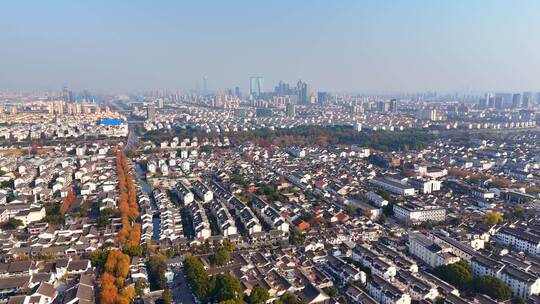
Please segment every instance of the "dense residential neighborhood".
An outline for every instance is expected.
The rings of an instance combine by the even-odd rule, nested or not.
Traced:
[[[177,303],[540,303],[540,133],[535,125],[539,117],[533,109],[497,110],[468,103],[451,112],[453,101],[439,103],[442,120],[431,120],[407,111],[390,110],[398,101],[374,98],[351,108],[351,99],[337,100],[335,104],[297,105],[293,112],[284,99],[242,99],[237,96],[194,96],[149,96],[135,100],[113,99],[102,105],[43,100],[23,103],[4,116],[0,155],[0,302],[12,304]],[[463,125],[480,117],[516,122],[503,134]],[[427,107],[421,101],[403,100],[399,106],[421,112]],[[532,122],[522,126],[522,119]]]

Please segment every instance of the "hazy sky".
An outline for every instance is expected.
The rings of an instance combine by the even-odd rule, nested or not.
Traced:
[[[492,90],[496,91],[527,90],[540,90],[540,1],[455,0],[395,1],[293,0],[138,1],[109,0],[105,1],[4,0],[0,7],[0,89],[60,89],[65,81],[73,88],[118,92],[135,91],[157,88],[190,89],[206,74],[211,89],[241,86],[246,92],[250,76],[265,76],[265,89],[270,90],[279,79],[294,82],[301,78],[320,90],[359,92],[394,91],[405,92],[435,90],[441,91]]]

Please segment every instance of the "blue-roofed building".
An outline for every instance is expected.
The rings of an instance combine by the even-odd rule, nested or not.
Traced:
[[[124,124],[127,122],[125,120],[117,119],[100,119],[99,124],[106,125],[112,125],[114,126]]]

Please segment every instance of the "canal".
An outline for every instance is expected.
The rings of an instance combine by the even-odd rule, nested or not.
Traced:
[[[150,202],[150,207],[152,208],[153,216],[152,223],[153,221],[153,234],[152,238],[159,241],[160,235],[160,219],[158,210],[157,205],[152,194],[152,190],[151,186],[147,182],[145,173],[140,164],[138,162],[136,165],[136,172],[137,178],[140,184],[143,191],[149,196]]]

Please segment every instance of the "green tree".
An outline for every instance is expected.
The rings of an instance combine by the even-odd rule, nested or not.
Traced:
[[[502,281],[498,278],[493,276],[482,276],[475,279],[473,285],[474,289],[480,293],[485,294],[497,300],[507,300],[511,298],[512,292],[508,285],[507,285]]]
[[[166,257],[160,254],[151,257],[147,263],[150,270],[149,277],[150,285],[152,290],[157,290],[166,288],[167,281],[165,275],[167,268]]]
[[[97,217],[96,219],[96,223],[99,228],[103,228],[106,227],[109,221],[109,217],[100,215],[102,216]]]
[[[467,262],[462,260],[456,263],[445,265],[439,266],[434,269],[434,274],[444,280],[456,286],[460,289],[466,289],[470,287],[473,279],[473,274],[471,269]]]
[[[338,293],[335,287],[333,286],[328,287],[324,288],[324,291],[331,297],[335,297]]]
[[[300,230],[296,227],[292,227],[289,232],[289,242],[293,245],[301,245],[304,243],[305,239],[305,237]]]
[[[2,228],[6,230],[15,229],[16,229],[24,224],[23,223],[21,220],[13,218],[10,218],[9,220],[1,225]]]
[[[215,281],[215,285],[214,296],[220,301],[233,300],[237,301],[241,301],[242,297],[242,289],[239,281],[235,277],[228,273],[218,274]]]
[[[242,302],[238,300],[229,299],[231,300],[220,301],[219,304],[242,304]]]
[[[231,240],[225,239],[223,242],[222,246],[228,251],[230,252],[234,251],[236,247],[235,248],[235,244],[230,241]]]
[[[139,257],[144,255],[144,250],[142,246],[138,245],[134,246],[133,246],[126,248],[124,248],[123,251],[126,255],[127,254],[132,257],[135,256],[139,256]]]
[[[523,298],[519,297],[518,298],[514,298],[512,301],[513,304],[526,304],[525,300]]]
[[[297,304],[299,303],[295,295],[291,293],[288,291],[287,291],[280,297],[279,301],[284,304]]]
[[[230,258],[230,253],[226,248],[222,247],[221,247],[217,249],[214,254],[211,258],[211,263],[215,265],[222,266],[229,262]]]
[[[184,262],[184,267],[186,276],[191,285],[194,295],[201,300],[206,300],[209,294],[209,281],[208,274],[201,261],[197,257],[191,256],[187,256]]]
[[[395,205],[392,203],[390,203],[383,207],[383,215],[385,215],[387,217],[391,217],[394,213],[393,206]]]
[[[104,265],[107,259],[109,251],[107,250],[96,250],[90,254],[90,259],[92,266],[97,268],[99,269],[103,268]]]
[[[250,294],[246,299],[247,304],[259,304],[266,303],[266,302],[270,297],[268,290],[263,287],[256,285],[252,290]]]

